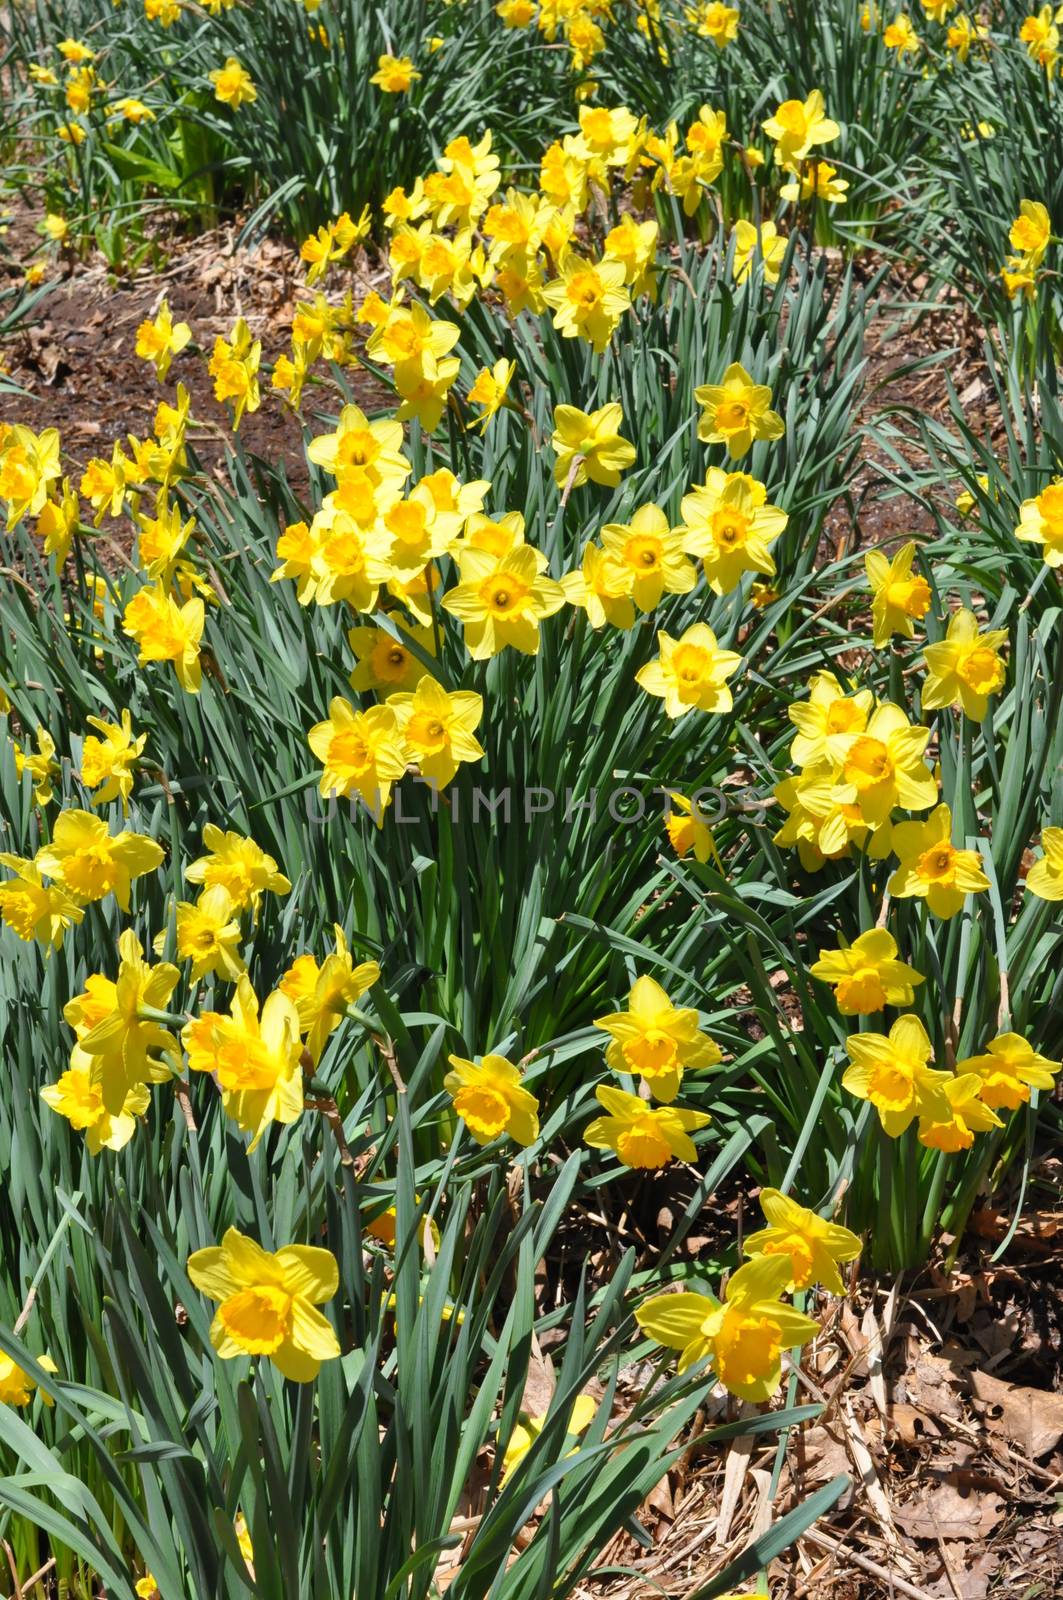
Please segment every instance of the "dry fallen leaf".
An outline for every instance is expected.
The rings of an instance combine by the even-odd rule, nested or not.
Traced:
[[[521,1408],[527,1415],[536,1417],[545,1415],[549,1408],[555,1387],[554,1371],[552,1362],[549,1357],[533,1352],[530,1360],[521,1404]]]
[[[1000,1432],[1028,1458],[1035,1460],[1051,1451],[1063,1437],[1063,1394],[1008,1383],[974,1368],[968,1376],[974,1398],[986,1408],[986,1421],[991,1430]]]
[[[911,1537],[935,1541],[939,1540],[980,1541],[985,1539],[1002,1518],[1004,1502],[998,1494],[959,1486],[950,1480],[936,1486],[922,1499],[894,1509],[894,1520]]]
[[[941,1429],[933,1416],[914,1406],[903,1402],[894,1402],[888,1409],[886,1424],[886,1433],[895,1436],[908,1446],[917,1446],[941,1437]],[[883,1430],[878,1417],[871,1417],[865,1425],[865,1431],[870,1442],[877,1444],[881,1439]]]

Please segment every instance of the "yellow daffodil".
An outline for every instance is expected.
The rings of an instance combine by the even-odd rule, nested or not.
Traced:
[[[1043,544],[1043,560],[1050,568],[1063,569],[1063,480],[1052,482],[1037,496],[1023,502],[1020,508],[1020,520],[1014,536],[1020,541]]]
[[[684,496],[681,503],[682,526],[677,530],[686,553],[702,561],[707,581],[716,595],[732,592],[746,571],[772,576],[777,570],[768,546],[784,531],[788,521],[787,513],[768,503],[766,486],[745,473],[729,473],[717,467],[709,467],[704,483]]]
[[[222,1360],[245,1355],[268,1356],[284,1377],[297,1382],[313,1381],[323,1362],[340,1357],[340,1348],[334,1329],[317,1307],[335,1297],[339,1286],[338,1265],[331,1252],[320,1247],[289,1245],[271,1254],[234,1228],[228,1228],[221,1245],[198,1250],[189,1257],[186,1268],[192,1284],[210,1299],[220,1302],[210,1329],[211,1344]]]
[[[215,974],[227,982],[236,982],[247,969],[240,953],[243,937],[231,894],[222,884],[216,883],[202,893],[197,902],[178,902],[175,907],[177,958],[192,961],[189,979],[194,982],[209,974]],[[157,954],[162,954],[166,943],[166,931],[157,934],[154,945]]]
[[[505,1447],[501,1483],[505,1483],[527,1456],[546,1424],[549,1412],[536,1416],[521,1414]],[[584,1432],[593,1420],[598,1410],[598,1402],[589,1394],[580,1394],[575,1397],[566,1425],[567,1434],[574,1437]]]
[[[55,822],[51,842],[38,851],[34,861],[40,869],[84,902],[101,900],[113,892],[122,911],[129,911],[131,881],[137,877],[157,869],[164,857],[163,849],[148,836],[127,831],[111,836],[104,821],[88,812],[71,809],[60,813]]]
[[[280,990],[296,1003],[300,1031],[306,1035],[306,1048],[316,1065],[328,1038],[340,1024],[348,1008],[379,980],[381,974],[378,962],[370,960],[355,966],[342,929],[334,924],[334,949],[319,966],[313,954],[300,955],[286,972],[279,985]]]
[[[979,1095],[983,1085],[977,1074],[965,1074],[948,1078],[942,1086],[945,1107],[931,1106],[919,1117],[918,1140],[927,1147],[950,1153],[971,1148],[975,1133],[1002,1126],[1001,1120]]]
[[[848,1092],[875,1105],[883,1129],[891,1137],[899,1137],[917,1116],[948,1121],[948,1102],[944,1099],[943,1086],[952,1075],[929,1067],[933,1049],[922,1023],[914,1016],[906,1014],[893,1023],[888,1036],[870,1032],[848,1036],[846,1044],[851,1064],[843,1074],[843,1086]]]
[[[814,768],[776,784],[773,792],[776,800],[788,813],[787,821],[773,838],[778,845],[797,847],[803,868],[810,871],[819,870],[827,859],[838,859],[847,854],[851,844],[866,848],[872,859],[883,859],[889,853],[891,830],[888,820],[873,825],[863,814],[860,805],[852,799],[852,787],[835,779],[830,770]]]
[[[291,890],[291,883],[278,869],[277,862],[250,838],[231,831],[224,831],[212,823],[203,828],[202,843],[207,853],[185,868],[185,877],[189,882],[210,887],[220,885],[228,891],[235,911],[242,911],[250,907],[257,916],[262,894],[267,891],[283,897]]]
[[[72,1056],[72,1065],[54,1084],[45,1086],[40,1092],[42,1098],[51,1109],[66,1118],[74,1129],[84,1132],[89,1153],[94,1156],[105,1148],[117,1151],[127,1144],[135,1132],[137,1118],[147,1111],[150,1101],[150,1091],[145,1084],[135,1084],[128,1090],[121,1110],[114,1115],[105,1108],[101,1086],[92,1082],[89,1058],[76,1046]]]
[[[705,623],[694,623],[677,640],[662,630],[657,633],[660,655],[637,671],[635,680],[647,693],[663,699],[665,712],[671,719],[679,719],[693,709],[716,714],[728,713],[733,707],[732,693],[726,682],[742,665],[742,658],[734,652],[721,649],[713,632]]]
[[[480,761],[486,753],[472,733],[483,717],[483,701],[481,695],[467,691],[447,691],[430,676],[423,676],[412,693],[391,694],[386,702],[395,713],[406,748],[407,761],[417,766],[422,777],[438,789],[445,787],[455,775],[461,762]]]
[[[17,876],[0,884],[0,918],[24,943],[36,940],[52,948],[61,949],[67,928],[82,922],[84,913],[78,898],[70,894],[61,883],[45,884],[41,870],[37,863],[6,852],[0,852],[0,863],[13,871]]]
[[[336,696],[330,701],[328,719],[314,725],[307,736],[310,748],[324,766],[319,785],[321,795],[348,797],[358,794],[380,827],[394,782],[402,777],[407,767],[405,745],[394,710],[389,705],[375,706],[357,713],[345,698]]]
[[[790,1268],[788,1291],[803,1290],[818,1282],[830,1292],[840,1296],[845,1292],[837,1265],[857,1259],[862,1249],[860,1238],[846,1228],[830,1222],[773,1188],[761,1189],[759,1203],[769,1226],[748,1236],[743,1245],[746,1256],[787,1258]]]
[[[448,1058],[452,1068],[444,1080],[444,1088],[453,1100],[454,1108],[478,1143],[487,1144],[505,1133],[523,1147],[530,1146],[539,1136],[538,1103],[535,1097],[522,1086],[519,1069],[499,1054],[487,1053],[478,1064],[451,1054]]]
[[[600,537],[605,554],[627,577],[629,593],[638,609],[646,613],[655,609],[665,594],[687,594],[695,587],[697,571],[683,553],[682,530],[672,530],[663,512],[654,503],[638,507],[627,524],[609,524],[602,528]]]
[[[163,494],[156,503],[154,518],[137,513],[136,520],[139,531],[138,544],[138,556],[149,577],[158,580],[166,580],[171,576],[181,554],[195,530],[196,525],[194,517],[183,520],[180,506],[176,503],[171,507],[167,507],[166,498]]]
[[[1020,212],[1009,229],[1009,242],[1016,253],[1023,257],[1028,268],[1034,271],[1042,262],[1052,238],[1051,218],[1045,205],[1040,202],[1024,199],[1020,202]]]
[[[261,401],[258,375],[261,356],[261,342],[253,339],[248,325],[244,317],[239,317],[233,327],[228,340],[218,334],[208,365],[208,372],[214,380],[214,395],[219,402],[232,401],[234,406],[233,421],[234,432],[238,431],[244,413],[258,411]]]
[[[557,612],[566,601],[562,585],[545,575],[546,556],[524,543],[499,558],[484,550],[468,547],[460,557],[461,584],[444,594],[441,605],[463,623],[466,647],[473,660],[487,660],[508,646],[526,654],[538,653],[541,621]]]
[[[298,1013],[294,1001],[279,989],[270,994],[261,1007],[247,975],[240,976],[232,999],[229,1017],[208,1010],[184,1026],[182,1038],[190,1070],[212,1073],[221,1091],[224,1108],[243,1131],[252,1134],[249,1155],[273,1122],[286,1125],[296,1122],[304,1108],[304,1085],[300,1060],[302,1053]]]
[[[100,1091],[103,1107],[113,1118],[123,1116],[130,1093],[142,1084],[169,1079],[171,1074],[163,1058],[175,1062],[178,1055],[177,1040],[152,1014],[165,1008],[180,976],[177,968],[165,962],[151,967],[144,959],[143,946],[130,928],[118,936],[119,968],[115,981],[96,973],[87,978],[85,990],[64,1006],[64,1018],[77,1034],[78,1057],[72,1057],[73,1066],[87,1064],[91,1085]]]
[[[1059,58],[1060,34],[1059,24],[1063,19],[1063,7],[1054,7],[1050,4],[1045,4],[1023,21],[1019,31],[1019,40],[1025,44],[1029,57],[1044,68],[1049,79],[1053,75]]]
[[[29,773],[33,782],[35,799],[40,806],[47,806],[54,797],[53,780],[61,776],[61,765],[54,759],[56,747],[53,739],[45,728],[38,727],[35,734],[36,751],[25,751],[16,741],[12,741],[13,752],[16,772],[20,780],[24,773]]]
[[[875,928],[859,935],[852,945],[837,949],[821,949],[818,961],[809,967],[810,975],[835,986],[835,1000],[839,1011],[843,1016],[872,1014],[886,1006],[902,1007],[912,1004],[915,986],[925,981],[923,976],[910,966],[897,959],[897,945],[892,935],[884,928]]]
[[[929,21],[944,25],[950,13],[956,8],[958,0],[921,0],[922,8]]]
[[[1008,629],[980,631],[975,616],[969,610],[961,609],[950,620],[945,640],[925,646],[924,655],[928,675],[921,689],[921,704],[924,711],[943,708],[959,702],[965,715],[973,721],[981,722],[987,713],[989,696],[997,693],[1005,682],[1006,668],[998,653],[1008,637]]]
[[[686,18],[699,36],[709,39],[718,50],[722,50],[737,37],[740,15],[739,9],[725,4],[720,0],[702,0],[701,4],[686,10]]]
[[[824,98],[820,90],[813,90],[804,101],[793,99],[780,104],[772,117],[762,124],[763,129],[775,143],[776,160],[782,167],[793,167],[808,157],[813,147],[833,141],[841,133],[838,124],[826,116]]]
[[[1040,1054],[1020,1035],[1008,1032],[996,1036],[986,1045],[984,1053],[967,1058],[957,1063],[957,1074],[975,1074],[978,1079],[978,1094],[984,1104],[993,1109],[1015,1110],[1021,1105],[1029,1102],[1031,1089],[1050,1092],[1062,1064]]]
[[[403,453],[404,431],[401,423],[391,418],[369,420],[358,406],[350,404],[341,409],[335,432],[314,437],[306,448],[309,459],[339,480],[351,469],[363,469],[375,484],[390,483],[399,491],[412,470],[410,462]]]
[[[495,362],[493,367],[481,369],[467,395],[468,404],[481,407],[481,414],[470,426],[479,425],[485,433],[487,425],[504,403],[516,370],[516,363],[502,358]]]
[[[279,582],[285,579],[295,580],[297,587],[297,597],[300,605],[308,605],[316,598],[317,584],[317,568],[320,556],[321,530],[317,517],[311,526],[302,521],[287,524],[277,542],[276,553],[279,564],[270,575],[270,582]]]
[[[691,1131],[706,1126],[711,1120],[708,1114],[682,1110],[670,1105],[653,1108],[640,1097],[606,1085],[596,1088],[596,1096],[606,1115],[595,1118],[584,1130],[584,1142],[593,1148],[612,1150],[626,1167],[659,1171],[674,1159],[690,1162],[696,1160],[696,1147],[689,1136]]]
[[[68,478],[64,478],[55,498],[47,498],[37,519],[37,533],[42,539],[45,554],[53,557],[57,571],[62,568],[71,550],[80,525],[80,506],[78,497]]]
[[[677,1008],[660,985],[646,974],[637,979],[629,992],[627,1009],[595,1020],[594,1026],[609,1034],[610,1042],[606,1049],[606,1063],[616,1073],[643,1077],[657,1100],[668,1103],[678,1094],[684,1071],[716,1066],[722,1058],[719,1048],[711,1038],[698,1029],[698,1012],[692,1008]]]
[[[0,1403],[15,1407],[24,1407],[29,1405],[38,1386],[35,1380],[5,1352],[0,1351]],[[38,1366],[50,1373],[56,1373],[59,1369],[48,1355],[40,1355],[35,1358]],[[41,1391],[41,1399],[48,1405],[52,1404],[51,1398]]]
[[[181,688],[188,694],[199,693],[202,675],[200,654],[205,612],[203,598],[193,597],[180,606],[158,581],[141,589],[127,603],[122,620],[123,631],[137,642],[140,664],[169,661],[173,665]]]
[[[770,409],[772,394],[769,386],[755,384],[747,371],[738,363],[733,363],[726,369],[721,384],[701,386],[694,391],[694,398],[703,409],[698,426],[698,437],[704,442],[725,444],[731,459],[739,459],[746,454],[755,440],[775,440],[784,436],[785,426],[782,417]]]
[[[863,819],[869,826],[876,828],[888,821],[895,806],[910,810],[923,810],[935,804],[938,792],[937,780],[922,758],[930,736],[928,729],[910,725],[903,711],[891,702],[882,702],[872,714],[864,732],[845,735],[845,750],[838,776],[843,800],[857,806]]]
[[[656,295],[656,265],[655,260],[658,237],[658,225],[653,219],[639,223],[630,213],[626,213],[616,225],[606,234],[603,246],[604,255],[620,261],[624,267],[624,280],[634,298],[647,293],[653,299]]]
[[[168,28],[179,19],[182,14],[182,6],[179,0],[144,0],[144,9],[145,17],[150,21],[156,21],[164,28]]]
[[[696,861],[705,865],[711,858],[722,871],[722,865],[712,833],[692,800],[671,790],[668,795],[668,807],[665,818],[665,827],[670,843],[678,858],[682,859],[693,850]]]
[[[0,497],[8,502],[7,527],[9,531],[26,516],[39,516],[48,498],[50,483],[61,476],[59,432],[54,428],[43,430],[39,436],[19,423],[0,430]]]
[[[729,1278],[722,1303],[709,1295],[686,1291],[652,1297],[635,1311],[641,1329],[653,1341],[679,1351],[678,1369],[681,1373],[706,1358],[711,1358],[716,1376],[728,1391],[750,1402],[763,1402],[776,1393],[781,1382],[781,1353],[807,1342],[820,1331],[817,1323],[780,1300],[792,1273],[790,1259],[763,1256],[745,1264]]]
[[[494,9],[505,27],[513,29],[527,28],[535,18],[537,10],[537,0],[500,0]]]
[[[561,584],[567,602],[585,611],[589,625],[596,631],[607,624],[623,629],[631,628],[635,619],[635,608],[631,597],[632,575],[630,570],[621,566],[598,546],[588,542],[584,548],[580,570],[562,575]]]
[[[749,277],[757,257],[762,260],[764,280],[771,285],[778,282],[787,247],[787,238],[779,233],[774,222],[765,219],[758,228],[746,219],[740,219],[735,225],[732,236],[734,244],[733,272],[735,282],[740,285]]]
[[[604,351],[621,318],[632,306],[622,262],[606,255],[597,263],[569,251],[559,265],[559,276],[545,285],[542,292],[547,305],[553,312],[554,327],[566,338],[580,337],[588,341],[598,355]]]
[[[558,458],[554,468],[555,481],[562,491],[570,482],[573,489],[589,481],[612,487],[618,486],[622,474],[636,459],[636,448],[618,432],[623,424],[623,412],[619,402],[612,402],[590,414],[572,406],[559,404],[554,410],[554,431],[550,442]]]
[[[904,13],[900,13],[883,31],[883,43],[886,48],[896,51],[899,56],[918,53],[921,47],[921,41],[913,26],[909,17]]]
[[[393,632],[381,626],[358,626],[350,629],[347,636],[357,663],[350,676],[351,688],[360,691],[373,690],[385,696],[413,689],[429,670],[405,642],[407,638],[428,655],[434,655],[435,643],[432,629],[405,622],[393,613],[389,621]]]
[[[977,850],[956,849],[951,842],[952,821],[950,808],[942,803],[924,821],[899,823],[893,827],[892,846],[900,862],[888,883],[888,892],[896,898],[924,898],[932,914],[948,920],[961,910],[967,895],[986,891],[990,887]]]
[[[915,621],[923,618],[929,610],[932,596],[928,582],[920,575],[912,575],[912,567],[917,548],[914,542],[908,542],[890,559],[879,549],[868,550],[865,559],[866,574],[872,591],[873,641],[875,648],[883,648],[894,633],[910,639],[913,635]]]
[[[1042,832],[1041,841],[1044,854],[1030,869],[1025,880],[1026,890],[1036,897],[1049,901],[1063,901],[1063,828],[1046,827]]]
[[[809,682],[809,699],[792,703],[788,708],[788,717],[798,731],[790,747],[791,760],[800,768],[812,768],[827,764],[833,768],[843,763],[849,747],[848,736],[865,733],[874,705],[874,694],[869,690],[862,690],[853,695],[846,695],[834,673],[824,670],[813,675]]]
[[[384,93],[397,94],[408,92],[416,80],[423,75],[414,68],[411,58],[407,56],[398,57],[385,53],[378,56],[377,71],[370,76],[369,82]]]
[[[155,112],[141,100],[135,97],[122,97],[111,103],[109,110],[109,119],[119,118],[136,126],[157,120]]]
[[[983,46],[989,37],[989,31],[984,22],[974,22],[964,13],[951,21],[945,36],[946,45],[965,66],[973,45]]]
[[[833,205],[847,203],[849,181],[838,177],[837,169],[825,160],[813,159],[808,162],[802,163],[799,174],[795,174],[780,190],[780,197],[786,201],[806,203],[814,200]]]
[[[67,37],[57,43],[56,48],[68,64],[72,66],[82,65],[95,59],[95,52],[82,41]]]
[[[209,73],[209,80],[214,86],[215,98],[221,103],[229,106],[234,110],[257,99],[257,88],[246,70],[234,56],[228,56],[224,66]]]
[[[102,738],[91,735],[83,740],[81,766],[81,782],[94,791],[91,802],[95,805],[104,805],[117,798],[121,801],[123,816],[127,815],[129,798],[132,791],[136,767],[147,741],[147,734],[133,735],[131,712],[123,708],[118,724],[96,717],[87,717],[88,724],[97,729]]]
[[[135,349],[138,357],[153,364],[159,381],[165,381],[173,358],[190,344],[192,335],[189,325],[184,322],[174,323],[168,303],[164,298],[153,320],[143,321],[138,328]]]
[[[95,525],[99,526],[105,516],[118,517],[124,508],[126,495],[135,475],[134,465],[125,455],[120,444],[115,442],[110,460],[99,457],[91,458],[81,479],[80,491],[90,502],[96,512]]]

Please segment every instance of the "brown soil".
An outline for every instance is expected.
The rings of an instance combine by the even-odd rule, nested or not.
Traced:
[[[296,302],[304,292],[297,254],[290,245],[265,238],[254,250],[236,248],[236,229],[229,226],[191,239],[175,237],[159,243],[161,262],[124,277],[111,273],[103,259],[60,262],[54,290],[38,305],[34,318],[0,347],[0,360],[24,394],[0,397],[0,420],[22,421],[36,430],[49,425],[59,428],[65,458],[79,471],[93,454],[106,454],[126,434],[151,435],[157,404],[181,382],[189,389],[194,426],[189,436],[204,467],[221,480],[233,439],[230,412],[215,399],[206,361],[217,335],[228,336],[236,317],[243,316],[262,345],[264,367],[287,348]],[[300,421],[271,385],[266,370],[261,374],[262,407],[242,421],[238,440],[247,454],[273,465],[282,461],[295,496],[305,498],[309,486]],[[173,361],[166,386],[158,384],[152,366],[134,354],[139,323],[153,316],[165,297],[176,320],[188,322],[193,342]],[[6,243],[13,254],[26,254],[38,242],[28,213],[19,210]],[[350,373],[355,394],[371,407],[386,404],[387,395],[368,373]],[[347,281],[358,299],[369,286],[363,262],[360,279]],[[306,410],[314,416],[312,396]]]

